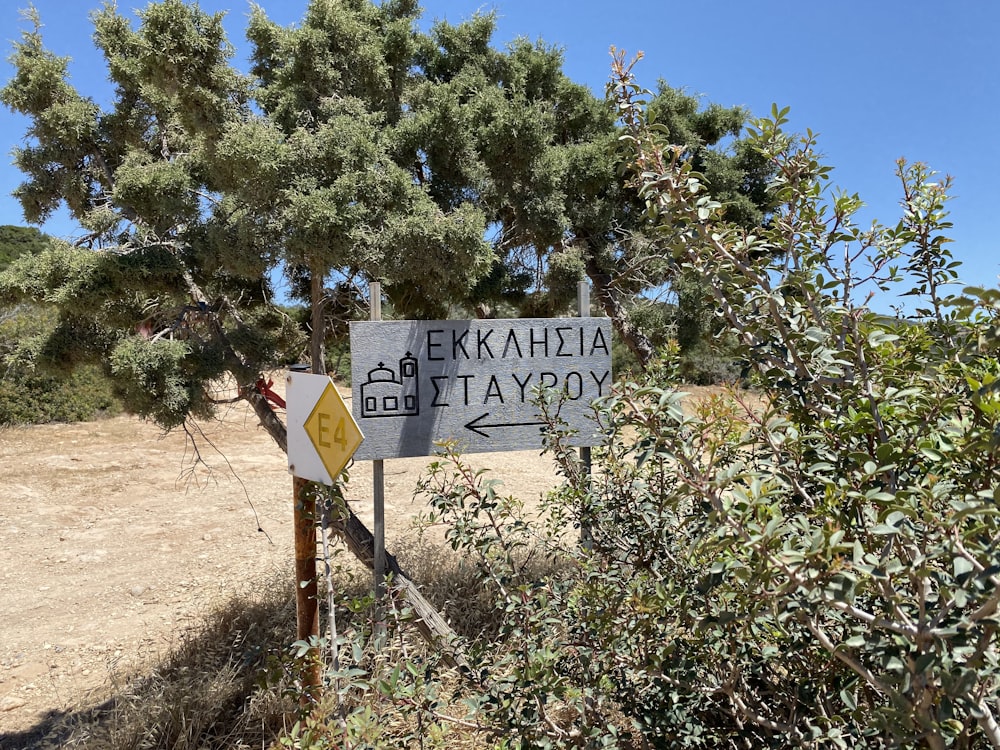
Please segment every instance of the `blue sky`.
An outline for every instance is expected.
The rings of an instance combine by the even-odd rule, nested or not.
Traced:
[[[788,0],[724,0],[676,3],[665,0],[499,0],[485,5],[473,0],[424,0],[425,22],[441,17],[456,22],[478,11],[496,10],[500,18],[495,41],[499,46],[521,35],[563,48],[567,75],[601,93],[609,75],[609,46],[646,54],[636,70],[642,84],[653,87],[658,79],[722,105],[743,105],[759,115],[768,113],[772,103],[791,107],[791,129],[817,131],[837,186],[860,195],[868,205],[865,216],[893,223],[898,217],[899,185],[893,173],[897,157],[918,160],[955,178],[952,207],[954,255],[963,262],[963,281],[995,287],[1000,269],[1000,254],[995,249],[1000,233],[997,178],[1000,173],[1000,145],[994,129],[1000,124],[1000,55],[995,50],[1000,31],[1000,4],[986,0],[847,0],[805,3]],[[72,58],[70,79],[83,92],[99,100],[108,92],[103,66],[92,44],[88,14],[99,0],[33,0],[44,25],[43,34],[49,49]],[[236,65],[244,66],[248,48],[242,36],[249,4],[243,0],[202,0],[201,7],[207,11],[227,10],[230,39],[237,47]],[[23,223],[19,207],[9,194],[21,179],[7,157],[0,164],[0,224]],[[28,0],[1,0],[0,27],[6,52],[26,25],[17,12]],[[272,19],[286,25],[301,19],[307,0],[258,0]],[[23,138],[25,121],[0,108],[0,150],[7,152]],[[56,235],[73,236],[73,224],[59,216],[43,228]],[[122,10],[145,6],[145,2],[118,0]],[[6,82],[12,70],[5,61],[0,67],[0,76]]]

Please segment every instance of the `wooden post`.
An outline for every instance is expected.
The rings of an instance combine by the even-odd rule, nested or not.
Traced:
[[[319,631],[319,618],[316,558],[316,507],[315,496],[307,492],[308,481],[293,475],[294,517],[294,537],[297,627],[296,636],[299,641],[318,641]],[[302,676],[304,690],[302,700],[303,706],[318,700],[321,683],[321,662],[318,648],[311,648],[305,658],[305,664]]]
[[[590,287],[588,281],[583,280],[578,283],[578,313],[580,318],[590,318]],[[592,467],[591,449],[588,445],[580,448],[580,455],[588,481]],[[592,547],[592,536],[590,526],[581,523],[581,543],[586,550],[590,551]]]
[[[307,492],[308,481],[293,474],[293,513],[296,589],[297,641],[310,641],[316,644],[305,654],[302,674],[303,690],[300,702],[304,708],[320,699],[319,691],[321,684],[321,656],[318,648],[319,630],[318,587],[316,557],[316,511],[315,494]],[[325,355],[325,326],[323,313],[324,273],[311,266],[310,292],[312,329],[310,339],[311,370],[316,374],[326,374]]]
[[[374,507],[373,532],[374,542],[373,557],[374,591],[376,603],[374,614],[376,643],[380,644],[384,639],[385,634],[384,613],[382,602],[385,592],[385,507],[384,464],[382,459],[373,460],[373,497]],[[370,321],[381,321],[381,283],[373,281],[370,285]]]

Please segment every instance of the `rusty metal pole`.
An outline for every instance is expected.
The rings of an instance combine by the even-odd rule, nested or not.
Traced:
[[[305,655],[302,673],[303,691],[300,702],[303,707],[318,701],[321,683],[321,659],[319,647],[319,625],[318,588],[316,558],[316,507],[315,494],[307,491],[308,481],[293,474],[293,512],[296,594],[297,640],[313,643]],[[325,359],[325,331],[323,319],[323,273],[311,268],[310,295],[311,299],[312,329],[310,340],[311,370],[316,374],[326,374]]]
[[[580,318],[590,318],[590,287],[587,281],[583,280],[578,283],[578,313]],[[592,470],[591,447],[580,447],[580,455],[588,481]],[[593,543],[592,534],[589,526],[581,523],[581,543],[586,550],[591,551]]]
[[[307,491],[308,481],[293,475],[294,517],[294,537],[297,627],[296,632],[297,640],[318,643],[319,628],[318,587],[316,561],[316,505],[315,496]],[[304,691],[302,702],[304,706],[318,700],[321,683],[321,662],[318,645],[307,652],[302,676]]]

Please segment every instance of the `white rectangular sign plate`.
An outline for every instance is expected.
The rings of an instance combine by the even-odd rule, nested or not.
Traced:
[[[563,318],[498,320],[351,322],[350,331],[352,366],[352,411],[366,438],[354,457],[361,460],[434,455],[437,441],[454,440],[463,453],[539,449],[543,446],[541,420],[534,402],[534,390],[540,386],[566,390],[566,398],[559,416],[572,429],[579,431],[571,443],[578,446],[597,445],[604,441],[591,417],[591,401],[608,393],[612,382],[610,321],[605,318]]]

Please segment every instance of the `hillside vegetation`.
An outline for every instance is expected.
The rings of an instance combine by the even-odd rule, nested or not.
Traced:
[[[57,328],[58,315],[54,307],[41,303],[22,302],[0,305],[0,425],[27,424],[88,420],[120,412],[121,406],[115,395],[112,382],[96,362],[78,364],[45,358],[45,345]],[[0,227],[0,272],[19,257],[37,255],[50,246],[51,238],[34,228],[6,225]]]

